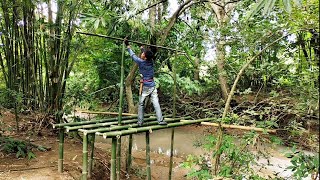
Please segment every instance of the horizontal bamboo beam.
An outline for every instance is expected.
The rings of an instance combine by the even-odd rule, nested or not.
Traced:
[[[114,118],[101,119],[97,120],[86,121],[74,122],[65,123],[55,124],[54,123],[53,128],[60,128],[66,126],[73,126],[82,125],[98,123],[107,122],[118,120],[118,117],[114,117]],[[139,117],[136,115],[132,116],[123,117],[122,119],[131,119]],[[143,117],[149,117],[153,114],[147,114]]]
[[[210,121],[215,119],[217,118],[204,118],[206,119],[190,120],[182,121],[175,123],[169,123],[166,125],[158,125],[142,127],[134,128],[126,130],[109,132],[105,133],[96,133],[96,135],[101,135],[105,138],[121,136],[129,135],[130,134],[134,134],[142,132],[157,130],[162,129],[175,127],[192,124],[200,123],[206,121]]]
[[[163,46],[155,45],[150,44],[137,41],[131,40],[128,39],[128,42],[137,43],[135,44],[150,46],[159,48],[178,52],[185,54],[185,52],[176,49]],[[125,39],[109,36],[106,35],[96,34],[84,32],[80,32],[78,31],[75,33],[86,35],[99,37],[115,40],[122,41],[126,40]]]
[[[119,115],[119,113],[117,112],[106,112],[92,111],[77,111],[81,113],[92,114],[97,114],[112,115]],[[123,116],[136,116],[137,114],[126,113],[122,113]]]
[[[93,124],[89,124],[77,126],[68,127],[70,126],[65,126],[66,132],[74,131],[80,129],[97,128],[105,126],[110,126],[119,124],[117,120],[113,120],[115,121],[100,123]],[[134,123],[138,121],[137,119],[131,119],[123,121],[122,122],[123,124]],[[154,117],[149,117],[151,118],[146,118],[143,120],[148,121],[155,120],[158,118]],[[169,117],[172,115],[165,115],[167,116],[163,116],[165,117]]]
[[[85,135],[89,134],[96,133],[100,134],[101,133],[125,129],[138,127],[138,124],[127,124],[129,125],[115,126],[114,126],[106,128],[102,128],[90,130],[80,129],[78,131],[83,133]],[[180,118],[165,118],[165,120],[167,123],[179,121],[182,119],[189,119],[192,117],[184,117]],[[157,121],[153,121],[151,122],[147,122],[142,125],[144,126],[157,125],[158,123]]]
[[[239,129],[244,130],[252,130],[256,131],[261,132],[276,133],[276,130],[273,130],[261,128],[251,127],[245,126],[233,125],[221,124],[222,127],[227,128]],[[201,124],[205,125],[214,126],[218,127],[220,125],[217,123],[205,122],[201,122]]]

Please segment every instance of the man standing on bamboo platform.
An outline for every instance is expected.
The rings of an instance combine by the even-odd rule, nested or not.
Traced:
[[[139,94],[138,116],[138,125],[142,127],[144,115],[144,102],[147,96],[151,96],[151,100],[153,104],[156,114],[158,123],[161,125],[165,125],[167,124],[163,119],[158,97],[156,86],[154,79],[154,68],[153,59],[154,53],[150,50],[146,50],[142,49],[142,53],[140,57],[140,59],[132,50],[127,39],[124,42],[127,47],[127,49],[132,59],[138,64],[140,73],[142,74],[142,78],[141,82],[143,86],[141,94]]]

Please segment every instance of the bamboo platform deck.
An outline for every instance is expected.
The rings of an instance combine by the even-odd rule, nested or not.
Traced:
[[[59,150],[58,171],[63,173],[63,164],[64,154],[63,150],[64,142],[64,134],[67,133],[77,131],[82,133],[83,143],[83,160],[82,175],[82,179],[87,179],[87,177],[90,177],[92,170],[94,155],[94,144],[96,135],[101,136],[104,138],[112,138],[112,158],[111,162],[115,161],[116,155],[116,151],[117,141],[122,138],[120,137],[134,134],[141,133],[145,132],[147,134],[151,133],[156,130],[171,128],[193,124],[199,124],[202,122],[207,122],[212,120],[215,118],[209,118],[194,120],[190,120],[191,116],[185,117],[171,118],[171,115],[165,115],[164,120],[169,124],[165,125],[158,125],[157,118],[149,114],[145,115],[144,122],[143,126],[138,126],[137,121],[137,115],[130,114],[131,116],[122,117],[121,125],[118,125],[118,117],[113,118],[101,119],[86,121],[64,123],[58,124],[54,124],[54,128],[59,128]],[[91,153],[89,158],[88,151],[88,144],[89,135],[91,138]],[[111,171],[113,177],[116,170],[115,164],[111,164]],[[129,144],[129,149],[133,146]],[[131,159],[126,161],[131,162]],[[114,179],[112,176],[111,179]]]

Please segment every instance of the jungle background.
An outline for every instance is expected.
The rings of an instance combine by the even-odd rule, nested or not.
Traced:
[[[179,49],[181,53],[158,48],[155,61],[156,80],[161,107],[164,114],[173,114],[173,71],[177,72],[177,116],[190,116],[194,119],[216,117],[218,123],[250,126],[282,130],[276,135],[253,132],[238,132],[243,143],[239,149],[232,143],[238,136],[220,127],[208,136],[204,136],[202,142],[198,144],[210,152],[211,166],[204,162],[205,156],[190,156],[184,160],[183,166],[190,169],[185,178],[209,179],[214,177],[258,179],[266,178],[255,173],[249,166],[257,158],[249,153],[249,147],[258,145],[257,141],[265,141],[284,145],[293,149],[291,156],[293,179],[301,179],[305,177],[317,179],[319,172],[319,58],[319,0],[279,0],[263,0],[259,1],[245,0],[228,1],[224,0],[147,1],[143,0],[76,0],[1,0],[0,5],[0,150],[3,159],[14,157],[18,158],[37,159],[37,148],[30,146],[30,137],[56,137],[56,130],[52,130],[52,124],[66,122],[69,115],[75,116],[76,110],[107,111],[118,111],[119,102],[121,57],[123,42],[102,38],[82,35],[76,32],[88,32],[122,38]],[[123,111],[136,114],[139,88],[139,73],[136,66],[126,53],[124,68],[125,97]],[[139,44],[131,44],[135,52],[139,52]],[[70,137],[72,142],[78,139],[76,135]],[[314,153],[305,155],[301,149]],[[152,106],[148,106],[147,111],[152,112]]]

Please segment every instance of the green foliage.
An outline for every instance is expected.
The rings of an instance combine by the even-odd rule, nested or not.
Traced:
[[[18,158],[23,158],[27,157],[29,160],[34,158],[36,157],[34,153],[32,151],[32,147],[28,144],[24,142],[15,140],[11,138],[3,138],[1,139],[0,140],[0,151],[10,154],[14,153],[17,159]]]
[[[254,165],[259,166],[256,162],[258,158],[262,156],[266,158],[266,153],[260,150],[256,153],[253,153],[250,149],[257,146],[257,142],[259,141],[260,137],[258,133],[254,132],[250,132],[246,134],[238,141],[239,137],[235,137],[228,135],[224,136],[221,148],[219,150],[222,154],[222,158],[220,162],[220,168],[217,176],[235,179],[264,179],[255,173],[257,172],[251,167]],[[202,143],[202,147],[208,152],[212,152],[212,154],[208,154],[197,156],[190,155],[184,163],[183,166],[191,170],[188,174],[188,178],[207,179],[213,178],[211,176],[211,158],[214,157],[217,152],[215,150],[215,146],[217,139],[215,136],[209,135],[204,140]]]
[[[210,87],[203,86],[200,82],[192,80],[190,77],[180,77],[178,73],[177,75],[177,87],[180,91],[181,93],[186,94],[190,96],[195,95],[199,95],[207,90],[208,89],[205,89]],[[160,84],[160,88],[163,92],[164,93],[169,95],[172,94],[173,84],[173,77],[166,73],[162,73],[160,74],[159,74],[157,80],[156,78],[157,84]]]
[[[302,151],[296,153],[296,151],[294,147],[292,150],[292,153],[287,153],[286,156],[291,158],[290,162],[293,164],[286,169],[291,170],[294,172],[293,177],[298,180],[300,180],[309,176],[311,176],[313,180],[314,178],[318,176],[319,170],[319,154],[314,155],[312,154],[307,154]]]
[[[14,108],[16,104],[17,106],[22,105],[23,98],[23,94],[14,90],[8,89],[0,89],[0,103],[3,107],[8,108]]]

